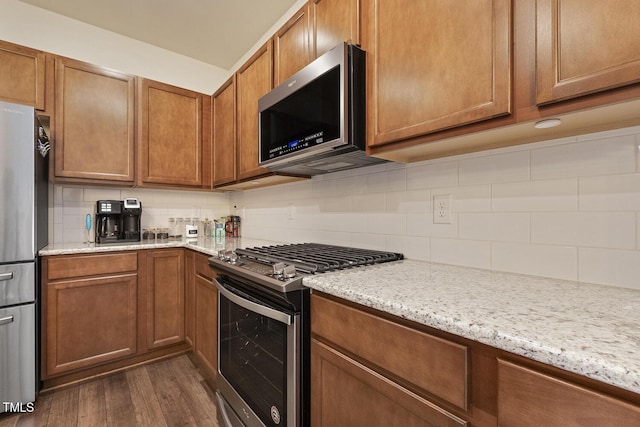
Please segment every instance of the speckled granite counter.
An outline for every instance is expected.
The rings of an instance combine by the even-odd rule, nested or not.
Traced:
[[[640,291],[445,265],[405,260],[398,262],[307,277],[303,282],[311,288],[420,323],[635,392],[640,394]]]
[[[640,394],[640,291],[446,265],[406,260],[398,262],[305,277],[304,284],[314,289],[523,356],[635,392]],[[113,245],[78,244],[55,244],[42,249],[39,255],[54,255],[177,247],[186,247],[215,256],[219,250],[278,244],[277,242],[245,238],[226,240],[224,246],[206,237],[192,243],[178,242]]]
[[[278,244],[278,242],[247,238],[228,238],[221,242],[211,238],[200,238],[195,241],[175,241],[169,240],[162,242],[147,242],[143,241],[138,243],[105,244],[85,243],[61,243],[49,245],[39,251],[39,255],[44,256],[86,253],[92,253],[122,251],[131,250],[154,249],[177,247],[186,247],[207,254],[214,256],[221,250],[234,250],[237,248]]]

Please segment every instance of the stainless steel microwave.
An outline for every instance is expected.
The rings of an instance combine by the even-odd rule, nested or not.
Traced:
[[[366,108],[365,104],[366,82],[366,53],[357,46],[341,43],[315,60],[258,100],[259,120],[259,164],[273,171],[301,175],[315,175],[379,163],[385,160],[366,156]]]

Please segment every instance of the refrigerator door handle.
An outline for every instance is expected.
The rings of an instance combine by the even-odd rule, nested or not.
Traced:
[[[0,273],[0,281],[5,281],[12,280],[14,277],[14,273],[12,272],[9,272],[5,273]]]
[[[12,315],[6,317],[0,318],[0,326],[3,325],[11,323],[14,321],[14,316]]]

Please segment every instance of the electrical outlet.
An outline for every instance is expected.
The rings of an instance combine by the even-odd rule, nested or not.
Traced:
[[[449,194],[442,194],[438,195],[433,195],[433,220],[434,224],[451,224],[451,210],[452,196]]]

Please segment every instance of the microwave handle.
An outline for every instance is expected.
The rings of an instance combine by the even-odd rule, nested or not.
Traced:
[[[213,282],[216,286],[221,294],[234,303],[246,309],[288,325],[293,325],[293,316],[289,315],[285,313],[243,298],[229,291],[214,278]]]

